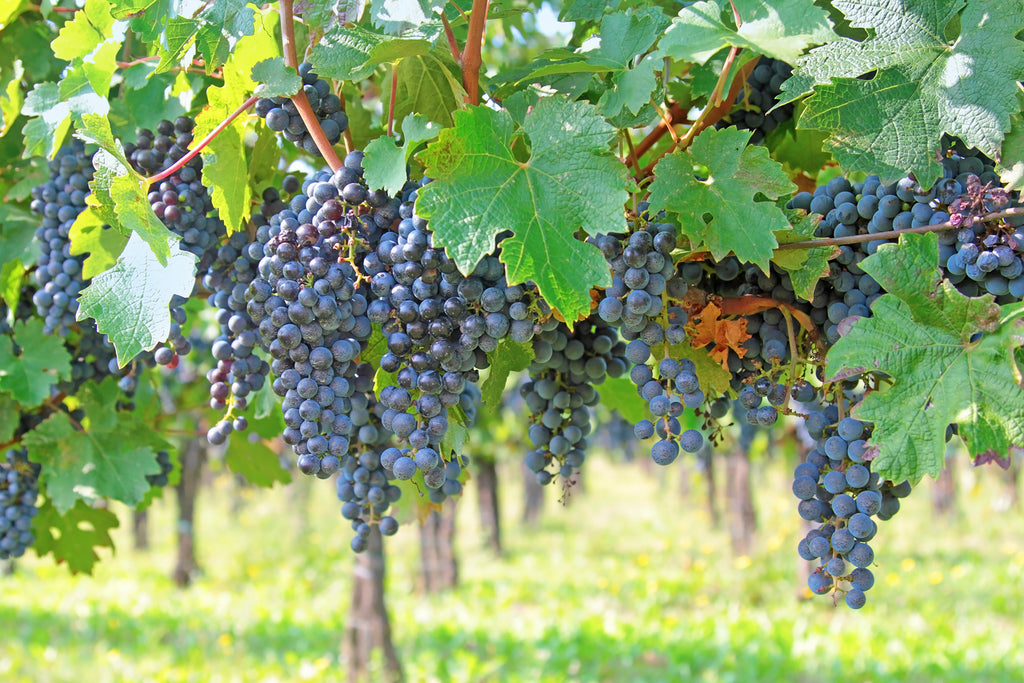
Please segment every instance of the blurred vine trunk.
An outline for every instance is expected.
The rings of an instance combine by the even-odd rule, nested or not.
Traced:
[[[171,576],[178,587],[188,587],[199,571],[199,567],[196,557],[194,524],[196,499],[201,482],[202,466],[206,456],[206,447],[201,439],[191,439],[184,444],[180,452],[181,477],[176,489],[179,512],[177,526],[177,559]]]
[[[140,551],[148,550],[150,546],[148,519],[148,510],[135,510],[133,513],[132,528],[133,546],[135,550]]]
[[[476,463],[478,467],[477,472],[478,500],[481,526],[485,534],[485,544],[491,551],[500,556],[503,552],[501,536],[500,503],[499,499],[497,467],[494,460],[477,458]]]
[[[945,466],[935,481],[933,489],[933,505],[937,515],[950,515],[955,511],[956,499],[956,466],[957,458],[951,454],[947,454]]]
[[[521,517],[522,524],[528,526],[537,526],[544,506],[544,486],[537,481],[537,475],[533,472],[523,463],[521,467],[523,478],[523,509]]]
[[[696,456],[705,477],[706,491],[706,503],[707,513],[713,528],[720,528],[721,522],[717,498],[716,475],[716,459],[713,454],[713,448],[706,441]]]
[[[729,532],[733,552],[738,555],[749,555],[752,549],[756,533],[756,516],[752,498],[752,491],[750,479],[750,451],[757,429],[744,421],[741,425],[740,437],[737,445],[726,458],[726,496],[729,506]]]
[[[404,681],[404,673],[392,640],[390,622],[385,601],[385,556],[382,536],[377,525],[372,525],[367,548],[364,552],[356,555],[351,605],[343,638],[343,654],[347,662],[347,681],[370,681],[373,650],[378,649],[382,652],[384,660],[384,680],[394,683]]]
[[[458,564],[454,546],[456,504],[450,499],[443,503],[440,512],[432,510],[420,528],[421,569],[420,574],[420,587],[423,592],[432,593],[456,587],[458,580]]]

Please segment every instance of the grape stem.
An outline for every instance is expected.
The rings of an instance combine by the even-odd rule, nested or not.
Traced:
[[[621,132],[626,142],[629,152],[626,161],[631,162],[636,173],[640,173],[639,159],[630,134],[628,130],[623,128]]]
[[[686,149],[697,135],[707,128],[715,124],[731,111],[732,105],[750,74],[758,63],[759,58],[755,58],[743,65],[738,70],[727,95],[718,105],[712,106],[711,102],[705,107],[686,133],[680,138],[678,144],[673,144],[661,155],[645,167],[641,173],[642,177],[649,176],[661,158],[677,149]],[[727,71],[723,70],[721,78],[726,78]]]
[[[325,160],[333,171],[340,169],[343,164],[324,133],[321,127],[319,120],[313,111],[303,90],[301,88],[291,99],[295,105],[309,133]],[[295,44],[293,0],[280,0],[279,7],[279,12],[281,19],[282,49],[286,65],[292,68],[298,69],[298,61]]]
[[[452,55],[456,63],[457,64],[461,65],[462,57],[456,40],[450,23],[445,13],[442,11],[441,16],[446,38]]]
[[[919,234],[943,231],[960,228],[947,221],[939,224],[908,228],[904,230],[862,234],[836,238],[825,238],[787,243],[776,248],[777,251],[800,249],[808,249],[818,247],[834,246],[897,238],[903,234]],[[1024,207],[1016,207],[982,215],[975,219],[983,222],[987,222],[1015,216],[1024,216]]]
[[[193,159],[206,146],[241,114],[256,103],[258,97],[252,96],[208,134],[194,147],[180,159],[167,169],[158,174],[147,179],[149,184],[156,183],[169,177],[176,173]]]
[[[637,161],[648,151],[666,134],[669,126],[687,121],[686,112],[678,103],[673,102],[670,106],[668,111],[669,117],[669,123],[662,117],[651,132],[635,146],[635,158]]]
[[[465,103],[475,105],[479,104],[479,79],[482,62],[481,52],[483,37],[489,5],[489,0],[473,0],[466,42],[461,61],[464,88],[466,92]]]

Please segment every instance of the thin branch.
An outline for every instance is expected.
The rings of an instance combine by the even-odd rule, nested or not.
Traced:
[[[479,104],[479,80],[482,63],[481,51],[489,4],[489,0],[473,0],[466,43],[462,56],[462,64],[463,84],[466,92],[465,103],[474,105]]]
[[[637,161],[648,151],[664,136],[668,129],[664,118],[660,118],[659,122],[651,132],[635,146]],[[678,103],[673,102],[670,106],[668,113],[672,125],[678,124],[686,121],[686,113]]]
[[[650,102],[655,109],[661,119],[661,123],[665,128],[666,132],[672,137],[674,146],[679,144],[680,139],[674,128],[670,115],[663,111],[658,102],[657,102],[651,97]]]
[[[313,111],[302,89],[291,97],[307,129],[317,147],[332,170],[336,171],[344,165],[324,133],[317,117]],[[279,11],[281,19],[282,49],[286,65],[297,70],[298,64],[295,42],[293,4],[292,0],[280,0]]]
[[[469,22],[469,17],[463,9],[459,5],[455,0],[451,0],[452,5],[458,12],[467,23]]]
[[[640,172],[639,157],[633,143],[628,129],[623,129],[622,132],[629,150],[629,154],[626,161],[631,162],[638,176]]]
[[[254,105],[259,98],[255,96],[252,96],[214,129],[172,166],[158,174],[148,179],[149,184],[153,184],[173,175],[192,160],[207,145],[239,116],[249,108]]]
[[[441,17],[447,41],[452,55],[456,63],[461,65],[461,61],[462,57],[449,20],[444,12],[442,12]]]
[[[854,235],[837,238],[825,238],[784,244],[779,246],[777,250],[805,249],[828,246],[835,246],[873,241],[883,239],[894,239],[903,234],[920,234],[934,232],[939,232],[962,227],[953,225],[949,220],[939,224],[915,227],[906,229]],[[1024,206],[985,214],[975,219],[983,222],[987,222],[1015,216],[1024,216]]]
[[[665,154],[677,149],[684,149],[688,147],[699,133],[721,120],[732,108],[732,103],[735,99],[759,60],[759,58],[755,58],[742,66],[738,71],[728,94],[720,105],[712,107],[709,103],[694,122],[684,136],[680,139],[678,144],[666,150]],[[645,176],[649,175],[660,159],[660,157],[646,166],[641,173]]]

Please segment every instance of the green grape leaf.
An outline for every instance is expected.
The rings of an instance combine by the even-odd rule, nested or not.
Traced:
[[[96,208],[98,218],[126,236],[138,235],[146,241],[161,265],[165,264],[170,253],[169,244],[174,236],[154,214],[148,199],[149,181],[131,169],[121,145],[113,136],[108,120],[103,116],[96,114],[87,114],[82,116],[83,129],[77,132],[79,137],[100,147],[93,156],[93,164],[96,169],[94,177],[90,184],[91,193],[87,199],[88,204]]]
[[[20,60],[16,60],[6,68],[0,67],[0,137],[5,136],[11,129],[24,103],[24,95],[21,85],[21,81],[24,75],[24,68]],[[0,50],[4,47],[2,39],[0,41]]]
[[[285,66],[283,57],[274,57],[257,62],[251,69],[251,80],[257,84],[254,94],[260,97],[267,98],[277,96],[290,97],[302,88],[302,79],[295,70]]]
[[[157,44],[161,59],[155,72],[161,73],[169,70],[177,66],[192,46],[200,25],[199,21],[188,17],[176,16],[167,20],[160,40]]]
[[[357,25],[337,28],[329,33],[312,48],[310,59],[316,71],[322,77],[343,80],[359,81],[369,76],[378,65],[393,62],[403,58],[426,55],[432,48],[431,42],[420,38],[395,38],[377,33]]]
[[[117,19],[123,19],[132,17],[145,12],[155,5],[160,9],[159,5],[167,0],[113,0],[110,4],[110,12],[113,17]]]
[[[456,67],[449,57],[436,54],[426,54],[408,57],[401,60],[396,67],[399,75],[395,96],[394,115],[396,120],[403,120],[408,114],[418,113],[439,124],[446,126],[451,124],[453,112],[463,107],[465,93]]]
[[[792,63],[811,45],[828,42],[835,37],[827,11],[815,6],[812,0],[736,0],[730,3],[707,0],[694,3],[681,10],[659,43],[660,55],[691,62],[703,63],[723,47],[734,46]],[[741,25],[737,30],[729,5],[733,5],[741,20]]]
[[[255,31],[256,12],[247,0],[219,0],[208,5],[199,16],[202,23],[198,28],[195,39],[196,46],[203,56],[208,72],[226,63],[235,47],[239,44],[241,38],[253,35]]]
[[[23,158],[38,156],[53,158],[58,148],[58,142],[64,139],[71,126],[71,108],[68,103],[61,101],[59,87],[55,82],[36,83],[31,92],[26,96],[22,109],[23,114],[34,117],[26,123],[22,130],[24,138]]]
[[[899,244],[886,244],[860,264],[888,292],[872,304],[872,317],[858,319],[828,353],[826,376],[833,380],[868,372],[880,372],[891,376],[891,385],[868,393],[853,410],[854,417],[876,423],[868,448],[875,456],[871,466],[883,479],[916,481],[926,474],[937,476],[945,464],[945,433],[948,424],[957,423],[970,455],[991,454],[1006,456],[1012,446],[1024,446],[1024,392],[1017,383],[1012,352],[1022,341],[1021,319],[1024,303],[1000,308],[991,295],[971,299],[959,293],[951,283],[942,279],[938,266],[938,246],[936,234],[902,235]]]
[[[665,210],[678,216],[683,232],[689,239],[693,250],[709,250],[717,260],[732,252],[742,261],[754,263],[767,273],[773,249],[778,246],[773,231],[789,229],[790,225],[784,213],[774,202],[780,197],[792,193],[795,189],[779,164],[771,159],[766,148],[746,145],[752,132],[729,128],[719,130],[708,128],[695,138],[690,148],[667,155],[655,166],[655,179],[651,185],[650,203],[653,211]]]
[[[367,363],[375,368],[379,367],[379,362],[381,358],[387,351],[387,341],[381,330],[381,326],[375,323],[372,327],[372,332],[370,337],[367,341],[365,348],[360,352],[359,359],[360,364]]]
[[[215,137],[203,151],[203,181],[210,189],[212,202],[230,235],[244,227],[252,213],[253,195],[249,181],[250,165],[246,153],[246,122],[244,117],[238,117]],[[209,105],[196,118],[195,139],[201,139],[214,130],[249,96],[258,73],[271,70],[285,73],[296,82],[281,86],[279,74],[265,77],[275,80],[274,92],[264,96],[279,95],[276,86],[293,88],[287,94],[292,94],[301,88],[301,80],[293,70],[286,70],[280,57],[264,60],[253,65],[254,61],[274,48],[261,32],[258,37],[248,40],[236,50],[222,69],[223,86],[208,88]],[[269,65],[267,69],[260,69],[260,65]]]
[[[464,447],[469,435],[467,427],[467,417],[460,405],[448,407],[449,426],[441,442],[438,452],[446,461],[463,453]]]
[[[18,409],[19,404],[10,393],[0,392],[0,442],[5,443],[11,440],[14,435],[20,420],[20,412]]]
[[[34,232],[39,223],[39,218],[26,211],[19,205],[9,201],[0,205],[0,264],[9,263],[18,266],[18,281],[24,268],[33,268],[37,257],[40,252],[40,245],[34,238]],[[8,290],[5,284],[0,284],[0,296],[13,308],[19,297],[18,290]]]
[[[427,118],[418,114],[409,114],[401,121],[400,130],[406,155],[406,162],[408,162],[421,143],[434,139],[440,134],[441,127]]]
[[[26,321],[14,323],[12,336],[0,336],[0,391],[10,392],[19,403],[27,407],[37,406],[50,397],[51,388],[59,380],[71,379],[70,357],[60,337],[44,332],[43,320],[35,316]]]
[[[601,97],[598,103],[599,109],[607,117],[614,117],[620,115],[625,109],[635,116],[653,99],[651,94],[657,87],[657,81],[655,75],[655,69],[661,66],[660,60],[655,60],[652,56],[644,59],[634,68],[618,72],[612,75],[611,86]]]
[[[609,377],[597,388],[599,393],[602,405],[609,409],[614,410],[623,418],[634,425],[642,420],[648,419],[652,416],[648,412],[647,402],[638,394],[636,387],[627,375],[615,378]]]
[[[109,3],[104,0],[87,0],[83,9],[75,14],[72,20],[65,22],[61,28],[57,37],[52,43],[53,53],[57,58],[68,61],[84,57],[94,50],[96,46],[112,36],[114,20],[110,13]]]
[[[88,287],[82,290],[79,300],[78,319],[94,318],[100,332],[108,335],[117,352],[118,363],[122,367],[142,351],[151,349],[157,344],[167,339],[170,332],[171,319],[168,304],[174,295],[189,298],[195,283],[195,255],[179,249],[177,243],[170,241],[170,255],[165,266],[161,264],[145,241],[133,233],[113,268],[94,277]]]
[[[789,273],[795,294],[802,299],[809,301],[814,298],[814,292],[818,281],[829,274],[829,260],[839,251],[839,247],[814,247],[807,249],[777,250],[771,262]],[[792,225],[791,229],[776,232],[775,235],[780,244],[811,240],[814,236],[814,232],[819,222],[818,218],[810,214],[801,216],[798,211],[786,210]]]
[[[70,251],[72,255],[89,254],[83,263],[82,272],[83,279],[88,280],[110,268],[116,263],[117,257],[123,250],[128,240],[123,234],[111,229],[102,221],[95,207],[87,207],[75,220],[69,231]]]
[[[16,259],[0,265],[0,301],[5,302],[8,307],[8,317],[13,317],[12,308],[16,307],[20,296],[21,289],[26,273],[24,266]],[[5,316],[0,316],[1,320]]]
[[[1003,143],[1001,160],[997,162],[996,167],[1004,186],[1007,191],[1019,191],[1024,190],[1024,116],[1018,113],[1013,116],[1011,128]]]
[[[262,487],[271,487],[275,483],[288,484],[292,478],[289,472],[283,468],[277,454],[262,442],[250,443],[241,433],[229,439],[228,447],[225,454],[225,462],[232,472],[242,475],[251,484]]]
[[[532,344],[515,342],[510,339],[503,339],[492,353],[488,354],[489,366],[488,375],[481,385],[482,402],[488,411],[495,414],[501,410],[502,397],[508,377],[511,373],[526,369],[532,361],[534,356]]]
[[[513,235],[501,241],[501,260],[506,264],[509,283],[535,282],[545,300],[571,322],[590,313],[590,288],[610,286],[608,266],[597,248],[576,238],[579,229],[590,235],[625,230],[624,208],[628,184],[625,168],[609,150],[615,133],[596,112],[593,105],[552,96],[539,102],[518,130],[509,113],[476,106],[457,113],[455,127],[443,130],[438,139],[419,157],[427,165],[426,175],[437,179],[420,190],[416,208],[430,220],[436,244],[445,248],[463,272],[471,272],[483,257],[494,250],[496,236],[509,229]],[[531,150],[521,159],[513,148],[524,136]]]
[[[561,10],[558,16],[559,20],[572,22],[577,21],[585,22],[596,21],[607,11],[609,4],[607,0],[565,0],[561,5]]]
[[[78,394],[86,416],[81,425],[76,425],[65,412],[54,413],[22,439],[31,460],[42,466],[40,481],[58,511],[64,515],[79,500],[91,503],[102,498],[112,498],[133,507],[141,501],[150,487],[145,477],[161,472],[155,456],[157,451],[169,447],[147,424],[128,411],[116,411],[114,407],[120,395],[116,379],[109,378],[99,385],[86,384]]]
[[[396,196],[400,193],[408,178],[407,167],[410,160],[423,143],[436,137],[442,129],[439,125],[418,114],[408,114],[403,120],[400,127],[402,142],[402,146],[396,146],[395,138],[388,136],[382,136],[365,145],[364,178],[371,189],[383,189]]]
[[[47,500],[40,507],[32,528],[36,538],[33,547],[40,557],[50,554],[58,564],[66,562],[70,571],[75,574],[82,572],[89,574],[100,558],[95,548],[104,547],[113,550],[114,546],[110,531],[119,526],[118,516],[109,510],[91,507],[80,500],[62,514],[51,501]]]
[[[371,0],[370,9],[370,15],[374,25],[382,28],[388,33],[399,34],[409,29],[417,27],[431,19],[434,14],[442,11],[446,3],[439,0]]]
[[[398,195],[401,191],[408,177],[406,172],[405,153],[403,147],[397,145],[394,137],[388,136],[381,136],[368,143],[364,150],[364,178],[370,190],[383,189],[393,196]]]
[[[942,173],[934,155],[944,131],[996,159],[1012,114],[1018,112],[1017,82],[1024,71],[1024,51],[1014,36],[1024,21],[1024,7],[1021,3],[903,2],[892,0],[836,0],[835,7],[844,13],[852,26],[869,30],[870,37],[861,43],[847,38],[814,50],[798,61],[793,77],[783,86],[788,100],[814,89],[798,126],[828,131],[830,138],[827,148],[845,169],[877,173],[887,183],[912,171],[923,183],[930,183]],[[874,72],[870,81],[858,78]]]

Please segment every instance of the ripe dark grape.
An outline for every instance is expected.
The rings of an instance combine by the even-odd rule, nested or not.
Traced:
[[[538,476],[539,483],[546,484],[558,475],[567,483],[585,460],[588,445],[587,438],[591,431],[590,408],[599,402],[600,397],[595,387],[607,377],[618,377],[625,373],[627,364],[623,356],[624,346],[612,329],[594,316],[576,323],[571,332],[565,324],[552,320],[542,324],[542,331],[533,342],[535,357],[529,369],[529,380],[519,388],[530,414],[529,439],[534,448],[526,457],[526,465]]]
[[[816,594],[845,590],[847,605],[857,610],[865,605],[865,593],[875,582],[868,567],[874,562],[874,553],[869,543],[878,528],[872,516],[887,520],[899,507],[897,493],[904,496],[910,492],[908,482],[895,486],[890,482],[880,482],[877,474],[871,473],[870,462],[857,462],[851,456],[852,445],[862,438],[869,440],[874,426],[847,416],[839,421],[835,403],[821,411],[811,410],[805,422],[808,431],[817,441],[817,446],[798,467],[794,475],[793,492],[800,501],[798,511],[801,517],[817,524],[798,545],[800,556],[808,560],[820,560],[820,565],[811,575],[808,588]]]
[[[793,118],[794,105],[791,103],[775,108],[780,94],[782,85],[792,75],[792,67],[783,61],[762,57],[748,78],[743,89],[737,95],[735,108],[715,126],[719,128],[731,126],[744,130],[752,130],[751,143],[758,144],[779,125]]]
[[[331,91],[330,83],[313,72],[311,63],[304,62],[297,68],[303,83],[303,91],[320,124],[321,128],[331,145],[337,145],[348,125],[348,119],[342,108],[342,102],[338,96]],[[285,138],[294,143],[298,148],[316,156],[322,156],[292,100],[287,97],[276,97],[259,99],[254,107],[257,115],[265,119],[270,129],[283,134]],[[363,202],[361,198],[351,203],[358,204]]]

